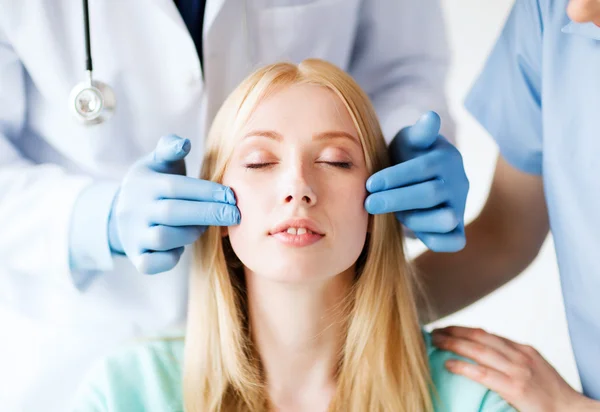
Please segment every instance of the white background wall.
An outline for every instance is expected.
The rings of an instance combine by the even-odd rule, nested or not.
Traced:
[[[520,276],[501,289],[474,305],[454,315],[440,321],[436,326],[455,324],[482,327],[487,330],[517,341],[530,344],[537,348],[574,387],[580,388],[568,335],[552,239],[549,237],[535,262]],[[471,185],[466,211],[467,221],[472,220],[480,211],[487,197],[498,149],[492,139],[466,111],[462,105],[465,96],[481,68],[513,4],[513,0],[442,0],[447,21],[447,30],[453,55],[453,67],[449,78],[448,93],[451,109],[456,121],[458,130],[457,139],[464,158],[465,166]],[[423,250],[416,240],[408,245],[410,254]]]

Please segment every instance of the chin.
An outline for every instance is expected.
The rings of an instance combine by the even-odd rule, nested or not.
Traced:
[[[271,268],[271,272],[262,272],[265,273],[269,273],[264,276],[271,280],[286,283],[300,283],[319,280],[325,280],[336,275],[328,271],[315,261],[312,261],[305,264],[298,263],[292,264],[287,263],[280,266],[276,269]]]

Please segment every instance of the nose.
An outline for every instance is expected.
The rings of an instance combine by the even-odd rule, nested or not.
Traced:
[[[303,170],[302,166],[300,165],[292,171],[290,170],[285,178],[283,184],[282,199],[284,204],[296,203],[305,206],[314,206],[317,202],[317,196],[312,186],[309,182],[309,177]]]

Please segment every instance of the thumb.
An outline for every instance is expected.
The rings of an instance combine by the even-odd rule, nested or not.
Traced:
[[[440,116],[436,112],[430,111],[422,116],[414,125],[407,128],[404,134],[407,145],[414,149],[420,149],[422,150],[427,149],[435,143],[440,132],[441,122]]]
[[[185,173],[185,164],[183,160],[189,153],[191,149],[191,144],[189,140],[175,135],[167,135],[160,138],[155,149],[149,156],[147,160],[147,166],[151,169],[157,172],[175,173],[180,174]]]
[[[157,163],[172,162],[183,159],[189,152],[191,148],[191,144],[189,140],[175,135],[168,135],[160,138],[160,139],[153,153],[152,160]]]

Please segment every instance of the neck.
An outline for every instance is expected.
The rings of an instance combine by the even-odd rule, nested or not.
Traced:
[[[246,270],[246,278],[251,332],[265,373],[267,390],[274,405],[287,410],[292,409],[293,405],[328,404],[335,391],[335,379],[345,336],[346,329],[343,302],[349,291],[352,283],[354,267],[347,271],[325,281],[298,284],[276,282]]]

